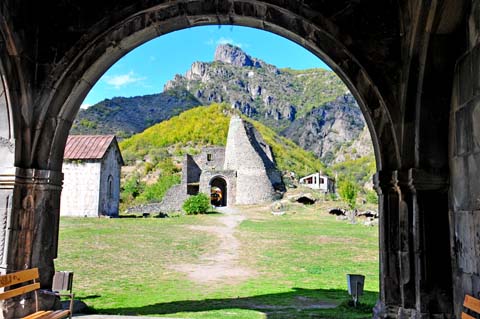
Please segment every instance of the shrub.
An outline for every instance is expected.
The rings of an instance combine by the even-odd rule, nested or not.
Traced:
[[[340,185],[338,191],[340,196],[348,205],[351,210],[355,209],[356,205],[356,200],[358,191],[358,187],[357,186],[353,181],[349,180],[344,180]]]
[[[210,206],[210,201],[209,197],[205,194],[204,193],[200,193],[200,194],[193,196],[189,197],[184,203],[182,207],[185,212],[190,215],[193,214],[198,214],[205,213],[209,210]]]

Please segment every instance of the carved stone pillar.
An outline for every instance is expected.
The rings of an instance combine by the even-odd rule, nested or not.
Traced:
[[[384,313],[381,315],[390,318],[394,318],[398,312],[399,302],[401,298],[400,285],[400,272],[398,254],[399,246],[397,232],[399,228],[399,223],[400,189],[398,186],[398,180],[396,171],[392,172],[379,171],[374,177],[375,188],[379,197],[379,237],[380,259],[380,300],[384,304],[382,308]]]
[[[8,244],[7,243],[7,222],[12,212],[12,206],[13,196],[15,181],[15,168],[0,168],[0,273],[6,273],[6,252]]]
[[[35,267],[39,267],[40,277],[41,288],[50,288],[54,272],[54,260],[57,256],[61,188],[63,176],[61,172],[45,170],[25,169],[17,168],[13,193],[12,208],[7,218],[8,222],[6,233],[6,245],[5,266],[8,272]],[[33,311],[35,307],[33,295],[20,303],[14,300],[6,301],[2,306],[4,318],[17,318]],[[39,293],[41,309],[51,309],[54,305],[56,299]]]
[[[380,232],[381,270],[381,300],[384,304],[385,316],[399,318],[415,318],[448,317],[452,316],[451,266],[449,236],[449,223],[447,206],[448,196],[448,185],[444,176],[431,174],[418,169],[408,169],[408,170],[377,173],[375,177],[376,187],[380,197]]]

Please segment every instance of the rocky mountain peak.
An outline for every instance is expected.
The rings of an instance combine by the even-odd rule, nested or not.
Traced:
[[[214,61],[222,62],[225,63],[230,64],[234,66],[241,67],[247,66],[252,67],[261,67],[261,63],[258,60],[251,57],[244,52],[240,47],[229,44],[220,44],[216,49],[214,57]]]

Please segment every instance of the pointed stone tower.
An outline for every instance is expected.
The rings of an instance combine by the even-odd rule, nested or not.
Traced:
[[[270,147],[263,139],[256,129],[249,123],[245,122],[238,116],[233,116],[230,122],[225,153],[224,170],[236,171],[237,175],[236,188],[236,204],[254,204],[272,201],[278,193],[285,190],[280,173],[276,168],[272,152]]]

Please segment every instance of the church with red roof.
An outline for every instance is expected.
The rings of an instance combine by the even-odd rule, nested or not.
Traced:
[[[120,178],[121,168],[124,164],[122,156],[115,135],[69,135],[64,152],[64,161],[62,170],[64,175],[64,183],[61,198],[61,207],[60,211],[62,216],[100,217],[103,216],[118,217],[120,190]]]

